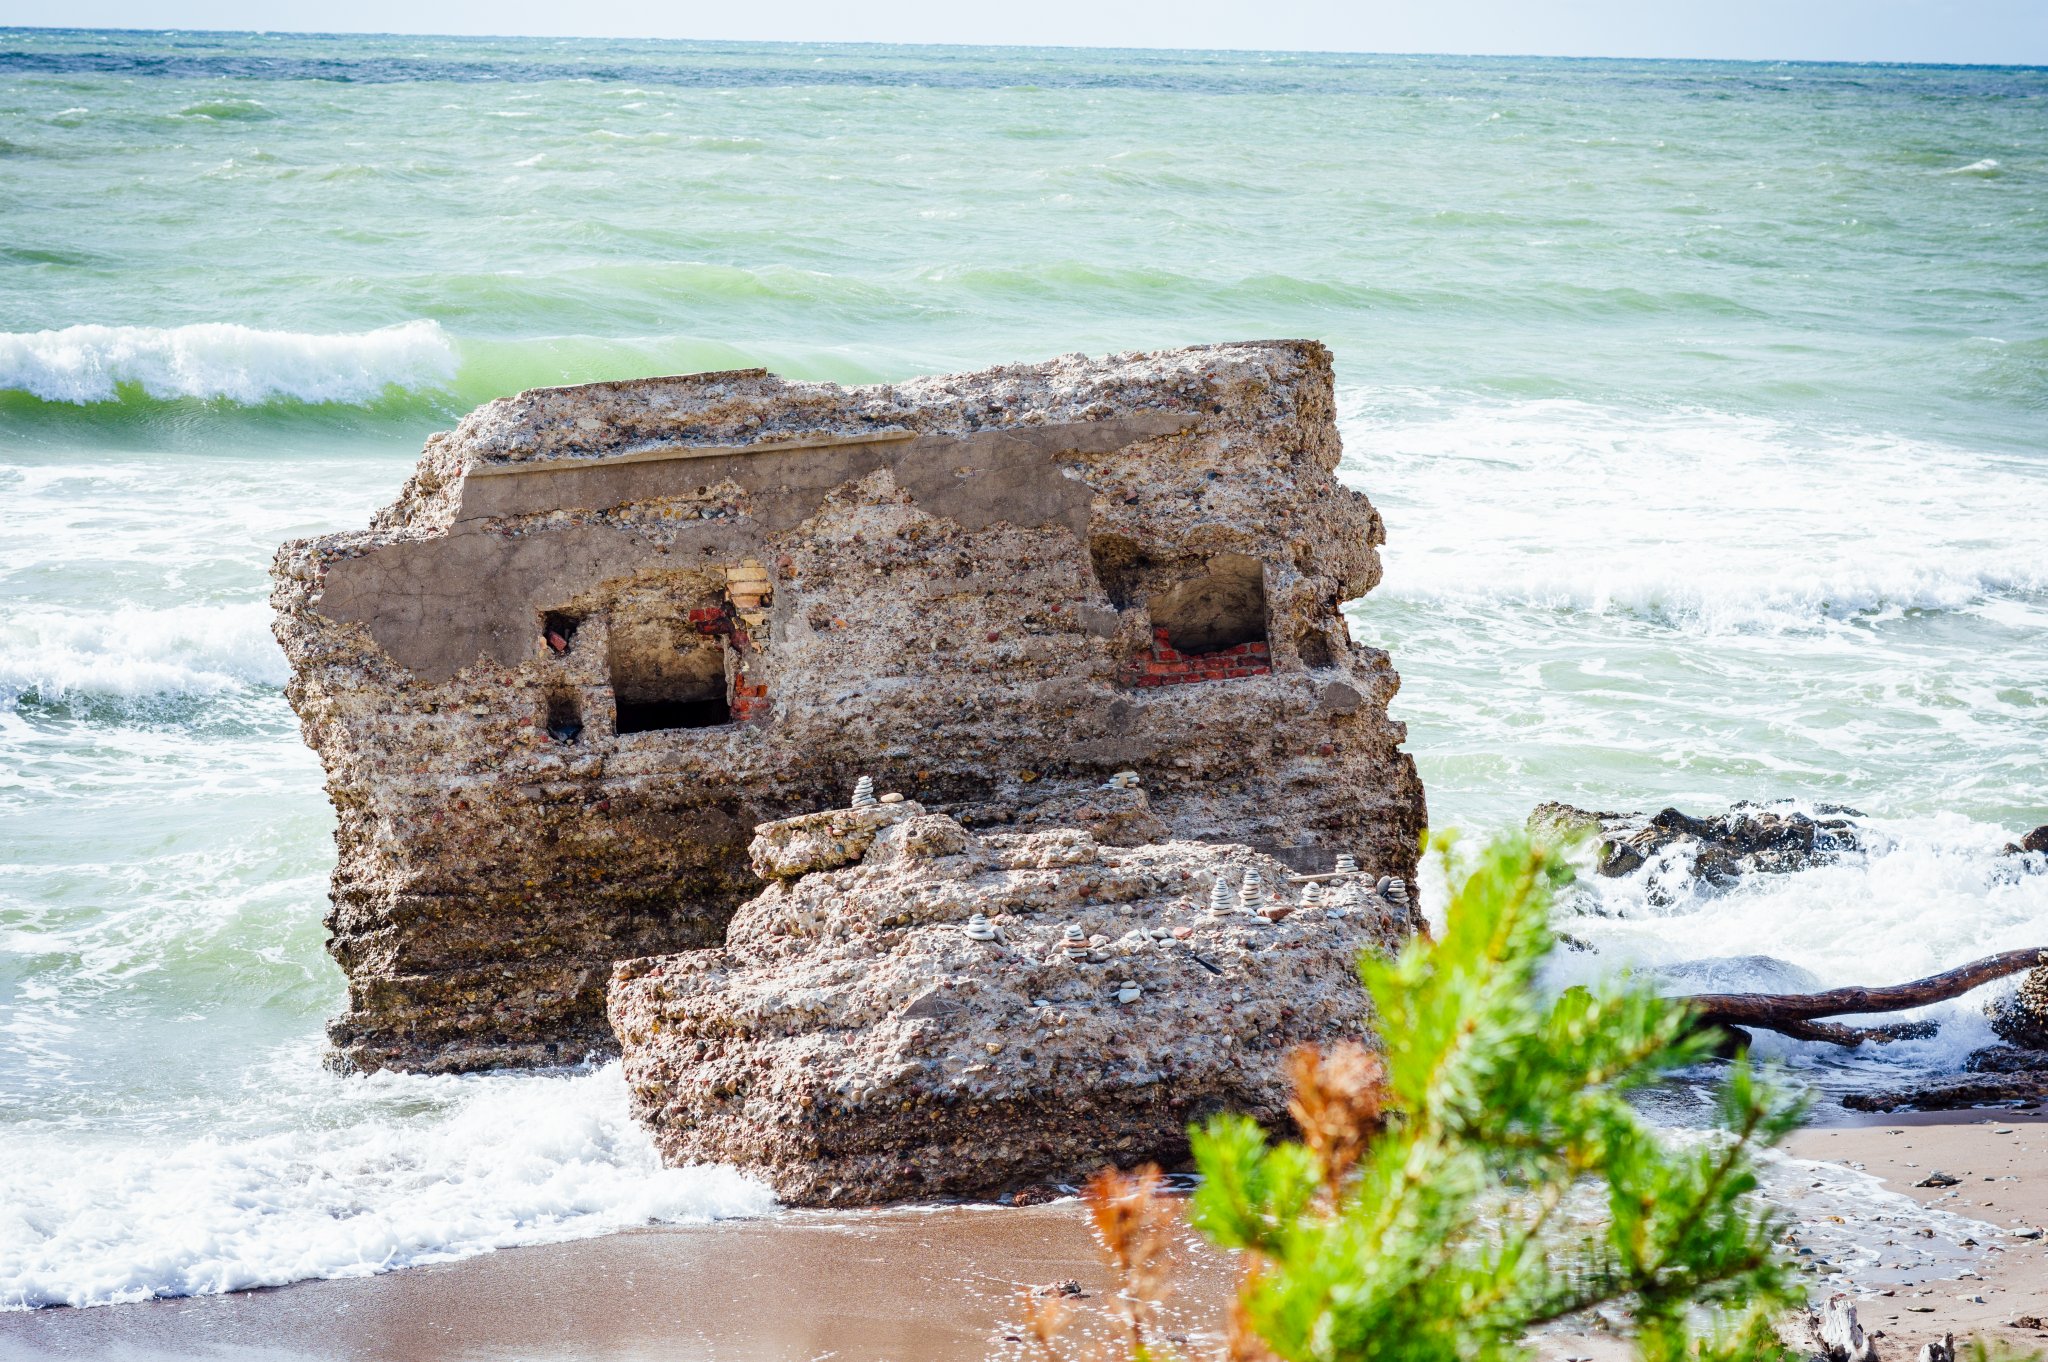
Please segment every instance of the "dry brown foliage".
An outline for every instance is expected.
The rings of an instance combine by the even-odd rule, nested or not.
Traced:
[[[1119,1298],[1134,1353],[1144,1349],[1148,1335],[1155,1329],[1159,1307],[1169,1293],[1171,1265],[1169,1251],[1177,1212],[1164,1195],[1164,1178],[1156,1166],[1148,1164],[1128,1174],[1112,1168],[1102,1169],[1082,1189],[1095,1232],[1122,1285]]]
[[[1120,1285],[1117,1300],[1125,1331],[1125,1357],[1168,1357],[1180,1355],[1160,1336],[1159,1309],[1172,1290],[1170,1247],[1179,1216],[1158,1167],[1149,1164],[1129,1173],[1106,1167],[1089,1180],[1082,1191],[1094,1231]],[[1320,1162],[1326,1188],[1332,1197],[1384,1125],[1385,1072],[1380,1057],[1362,1043],[1342,1041],[1325,1051],[1313,1046],[1298,1047],[1287,1060],[1294,1090],[1289,1108],[1306,1144]],[[1054,1362],[1074,1357],[1061,1340],[1072,1310],[1061,1298],[1026,1294],[1023,1308],[1025,1332],[1040,1356]],[[1257,1276],[1258,1264],[1249,1262],[1237,1298],[1230,1304],[1225,1362],[1278,1362],[1245,1318],[1242,1300]]]
[[[1309,1044],[1297,1048],[1289,1055],[1288,1068],[1294,1091],[1288,1107],[1301,1133],[1302,1140],[1320,1162],[1326,1194],[1333,1198],[1384,1123],[1385,1073],[1381,1057],[1359,1041],[1343,1041],[1323,1050]]]
[[[1050,1362],[1061,1362],[1067,1355],[1059,1340],[1059,1336],[1066,1326],[1071,1310],[1065,1301],[1055,1296],[1042,1296],[1026,1290],[1020,1294],[1025,1333],[1036,1346],[1036,1353]]]
[[[1239,1283],[1239,1287],[1228,1308],[1224,1362],[1280,1362],[1276,1355],[1271,1352],[1251,1324],[1244,1302],[1251,1293],[1259,1274],[1258,1265],[1248,1263]]]

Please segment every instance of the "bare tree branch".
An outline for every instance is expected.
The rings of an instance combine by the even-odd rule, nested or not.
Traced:
[[[1903,1023],[1867,1029],[1819,1022],[1820,1017],[1888,1012],[1952,999],[1994,980],[2048,963],[2048,948],[2029,948],[2001,953],[1917,981],[1885,987],[1846,987],[1806,994],[1702,994],[1683,997],[1701,1026],[1761,1027],[1801,1039],[1826,1041],[1847,1046],[1925,1036],[1932,1030],[1926,1023]]]

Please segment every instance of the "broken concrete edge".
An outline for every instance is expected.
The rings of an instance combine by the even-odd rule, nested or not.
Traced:
[[[915,801],[902,800],[869,806],[827,810],[760,824],[748,851],[753,872],[765,881],[790,879],[860,861],[882,829],[925,813],[924,807]]]
[[[373,519],[371,531],[445,529],[456,521],[466,474],[488,469],[484,476],[537,469],[554,460],[569,470],[630,458],[690,457],[726,450],[764,453],[923,436],[956,438],[1100,420],[1119,410],[1214,416],[1226,405],[1201,377],[1176,385],[1119,383],[1113,375],[1150,365],[1157,372],[1176,362],[1190,373],[1282,352],[1309,369],[1330,370],[1330,351],[1315,340],[1287,339],[1195,345],[1172,350],[1120,352],[1094,358],[1074,352],[1051,360],[857,386],[787,380],[761,368],[535,388],[479,406],[451,430],[429,435],[419,465],[396,501]],[[607,408],[610,419],[586,420],[594,405]],[[1046,391],[1048,374],[1059,380],[1057,396]],[[319,540],[342,548],[335,535]],[[1333,446],[1326,472],[1337,465]]]
[[[765,1179],[786,1204],[832,1206],[1000,1197],[1019,1186],[1075,1182],[1106,1163],[1183,1162],[1191,1123],[1226,1109],[1287,1128],[1285,1057],[1295,1046],[1371,1036],[1370,1006],[1355,973],[1360,953],[1395,949],[1413,927],[1408,914],[1383,899],[1268,918],[1238,907],[1221,914],[1204,907],[1218,884],[1284,883],[1284,867],[1242,845],[1178,842],[1113,848],[1076,829],[975,835],[944,815],[921,815],[883,829],[860,861],[772,883],[737,912],[724,948],[623,960],[614,966],[607,998],[635,1107],[668,1164],[729,1163]]]

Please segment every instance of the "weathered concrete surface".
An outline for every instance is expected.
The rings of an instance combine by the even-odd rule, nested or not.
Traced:
[[[836,868],[859,861],[882,830],[926,811],[912,800],[856,808],[834,809],[783,820],[760,827],[748,851],[751,867],[764,880],[795,878],[811,872]]]
[[[614,974],[609,1001],[636,1107],[668,1162],[730,1161],[763,1175],[790,1204],[865,1204],[910,1198],[996,1194],[1024,1183],[1077,1181],[1106,1163],[1183,1162],[1189,1121],[1224,1108],[1284,1126],[1288,1088],[1281,1061],[1292,1046],[1366,1034],[1369,1004],[1354,972],[1360,952],[1395,947],[1412,928],[1407,912],[1375,898],[1340,912],[1303,908],[1273,924],[1239,908],[1214,916],[1205,905],[1219,877],[1236,893],[1249,869],[1296,904],[1281,863],[1240,846],[1182,842],[1117,849],[1075,830],[976,836],[948,817],[927,814],[883,829],[860,864],[774,883],[734,916],[725,948],[623,962]],[[966,925],[978,911],[1001,933],[998,941],[973,940]]]
[[[429,443],[412,480],[368,530],[285,544],[274,565],[276,630],[294,670],[289,692],[339,813],[330,946],[350,978],[349,1009],[330,1030],[345,1063],[433,1070],[566,1059],[610,1047],[602,994],[613,960],[718,944],[733,907],[754,890],[745,852],[755,824],[843,802],[860,773],[976,827],[1081,822],[1114,839],[1237,840],[1317,868],[1347,849],[1374,872],[1411,876],[1424,802],[1387,705],[1399,682],[1384,652],[1352,644],[1337,606],[1377,583],[1382,524],[1364,497],[1338,484],[1329,354],[1313,342],[1270,342],[1018,366],[862,389],[786,382],[756,370],[538,391],[487,405]],[[1136,820],[1093,792],[1122,767],[1142,773],[1151,807]]]

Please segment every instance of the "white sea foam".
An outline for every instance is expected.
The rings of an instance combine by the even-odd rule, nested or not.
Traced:
[[[270,610],[262,601],[228,605],[196,605],[154,609],[119,607],[101,611],[22,610],[9,616],[7,649],[0,651],[0,701],[12,701],[31,691],[47,703],[87,696],[130,700],[154,696],[210,695],[254,685],[281,686],[289,675],[282,654],[269,630]]]
[[[1771,1150],[1759,1161],[1763,1198],[1776,1210],[1793,1218],[1796,1243],[1835,1269],[1829,1286],[1867,1292],[1895,1290],[1902,1285],[1954,1279],[1978,1265],[1970,1245],[1997,1242],[1999,1230],[1986,1222],[1915,1202],[1863,1170],[1831,1162],[1795,1158]]]
[[[420,320],[360,333],[327,334],[264,330],[224,322],[167,327],[81,325],[37,332],[0,333],[0,390],[20,390],[45,400],[82,404],[117,400],[123,385],[135,385],[150,397],[222,399],[247,404],[284,399],[321,403],[357,403],[377,398],[389,390],[443,387],[455,377],[458,359],[452,342],[435,322]]]
[[[2013,831],[1951,814],[1925,818],[1865,820],[1870,849],[1794,874],[1750,874],[1725,891],[1699,885],[1677,867],[1651,864],[1619,880],[1585,876],[1565,929],[1594,950],[1561,953],[1554,962],[1560,982],[1584,982],[1624,967],[1671,973],[1670,991],[1776,991],[1896,983],[1932,974],[1999,951],[2037,945],[2048,937],[2048,867],[2041,856],[2010,857],[1999,854]],[[1820,1064],[1873,1078],[1888,1069],[1939,1070],[1955,1067],[1969,1051],[1995,1040],[1981,1011],[1984,1000],[2014,985],[2010,979],[1958,1000],[1910,1013],[1941,1023],[1937,1037],[1856,1051],[1764,1039],[1764,1049],[1805,1065]]]
[[[206,1136],[184,1140],[102,1138],[74,1130],[0,1139],[0,1308],[100,1304],[230,1291],[307,1279],[364,1276],[412,1265],[453,1260],[500,1247],[566,1241],[653,1222],[686,1223],[767,1214],[775,1204],[766,1187],[725,1167],[662,1168],[646,1133],[632,1121],[619,1067],[570,1074],[440,1078],[327,1079],[319,1094],[293,1092],[320,1079],[285,1080],[281,1101],[307,1101],[293,1128],[245,1137]]]
[[[1982,453],[1883,435],[1794,428],[1768,419],[1697,410],[1640,413],[1566,400],[1458,400],[1447,395],[1362,389],[1344,398],[1345,470],[1374,500],[1390,524],[1383,596],[1448,605],[1632,614],[1704,634],[1803,630],[1854,617],[1973,607],[1993,597],[2048,590],[2048,523],[2037,517],[1986,518],[1992,508],[2033,504],[2047,491],[2040,469]]]

